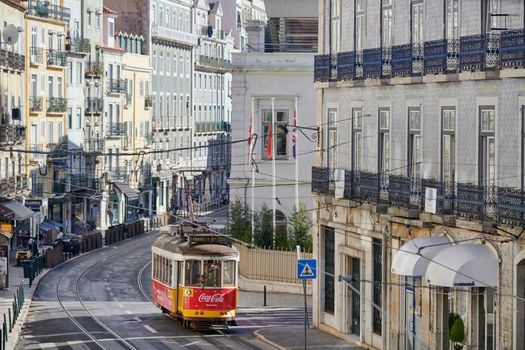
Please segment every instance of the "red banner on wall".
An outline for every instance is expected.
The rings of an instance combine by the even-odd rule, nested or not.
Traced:
[[[184,295],[184,308],[194,310],[214,310],[221,311],[232,310],[236,308],[236,289],[209,289],[195,288],[191,290],[187,289]]]
[[[152,279],[152,296],[154,301],[159,305],[175,313],[175,301],[174,299],[176,294],[174,290]]]

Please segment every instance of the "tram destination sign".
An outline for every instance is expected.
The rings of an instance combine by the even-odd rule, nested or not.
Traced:
[[[194,234],[189,236],[189,241],[190,245],[197,244],[212,244],[229,245],[231,244],[231,240],[227,237],[216,235],[209,235],[211,234],[203,235],[198,235]]]

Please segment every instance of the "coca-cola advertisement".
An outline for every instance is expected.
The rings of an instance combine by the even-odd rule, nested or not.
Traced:
[[[171,311],[175,311],[174,291],[168,287],[154,280],[152,282],[153,286],[153,290],[152,295],[154,301],[159,305]]]
[[[185,295],[184,300],[184,306],[186,309],[220,310],[232,310],[236,308],[236,289],[210,289],[196,288],[192,290],[191,295]]]

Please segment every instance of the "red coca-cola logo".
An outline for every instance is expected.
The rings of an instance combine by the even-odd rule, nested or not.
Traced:
[[[198,298],[199,302],[204,302],[219,303],[223,303],[224,301],[224,294],[217,293],[215,294],[208,294],[202,293]]]

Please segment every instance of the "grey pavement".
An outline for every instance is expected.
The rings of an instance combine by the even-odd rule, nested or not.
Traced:
[[[292,327],[281,327],[263,328],[254,332],[254,335],[261,340],[264,341],[278,349],[304,349],[304,328],[300,326],[294,326]],[[317,329],[308,328],[307,331],[307,349],[344,349],[359,350],[364,348],[351,344],[347,341]]]
[[[302,295],[281,293],[267,293],[266,299],[267,303],[266,308],[276,307],[304,308],[304,296]],[[264,307],[264,297],[262,292],[250,292],[241,290],[239,293],[238,304],[238,308],[260,307]],[[307,296],[307,304],[311,307],[311,296]]]

